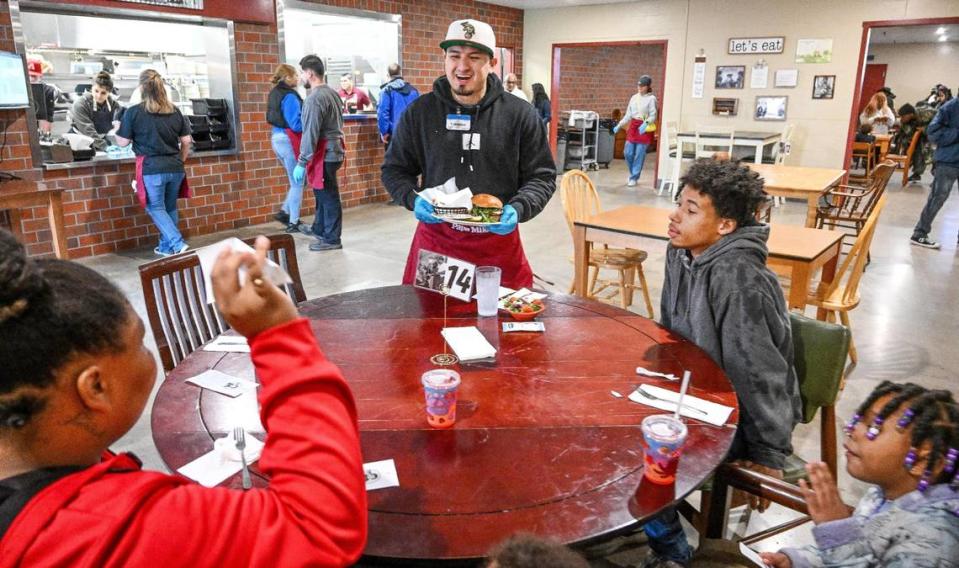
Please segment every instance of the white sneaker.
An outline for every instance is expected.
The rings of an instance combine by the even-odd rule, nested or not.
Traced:
[[[182,247],[177,251],[173,254],[179,254],[183,253],[189,249],[189,245],[186,243],[184,243]]]
[[[637,185],[637,181],[632,179],[629,179],[626,185],[629,187],[633,187]]]

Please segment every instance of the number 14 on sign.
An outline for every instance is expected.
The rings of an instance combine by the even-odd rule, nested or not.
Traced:
[[[445,286],[449,291],[449,295],[460,300],[469,302],[471,300],[475,269],[475,265],[448,256],[446,268],[445,281]]]

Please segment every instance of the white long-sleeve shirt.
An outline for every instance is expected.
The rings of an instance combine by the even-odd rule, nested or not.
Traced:
[[[872,134],[879,134],[883,135],[889,133],[889,129],[894,123],[896,118],[893,112],[887,105],[880,109],[868,116],[864,110],[860,117],[861,124],[869,124],[873,127]],[[887,118],[888,122],[877,122],[876,119],[883,117]]]
[[[642,94],[636,93],[631,98],[625,113],[617,126],[621,128],[627,125],[632,120],[637,120],[653,122],[657,121],[657,99],[652,93]]]

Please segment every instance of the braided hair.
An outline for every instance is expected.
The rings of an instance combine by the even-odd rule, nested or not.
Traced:
[[[906,466],[910,468],[917,460],[916,449],[929,444],[930,450],[925,466],[925,471],[919,487],[922,491],[931,483],[946,483],[951,481],[952,488],[959,488],[959,431],[959,407],[949,390],[931,390],[913,383],[895,383],[884,380],[866,399],[859,407],[848,428],[860,420],[876,401],[885,396],[892,395],[875,416],[867,431],[867,438],[871,440],[877,436],[887,418],[906,404],[906,408],[895,427],[901,431],[912,425],[911,449],[906,458]],[[941,464],[943,469],[933,480],[929,477]]]
[[[108,280],[94,271],[77,263],[52,259],[33,259],[28,257],[22,245],[7,231],[0,229],[0,435],[11,429],[21,429],[38,413],[45,408],[49,395],[48,389],[55,381],[57,371],[78,354],[118,353],[123,349],[121,329],[129,322],[131,308],[123,294]]]

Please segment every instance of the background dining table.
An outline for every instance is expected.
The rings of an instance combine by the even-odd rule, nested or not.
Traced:
[[[726,455],[735,434],[738,417],[737,398],[725,374],[701,349],[651,320],[614,307],[566,295],[550,295],[538,320],[545,324],[545,333],[503,333],[501,325],[509,316],[478,318],[475,304],[449,299],[446,326],[476,326],[498,351],[495,359],[454,366],[462,376],[456,423],[450,430],[433,430],[427,425],[420,375],[431,368],[430,355],[443,352],[444,298],[437,294],[403,285],[344,293],[300,304],[328,358],[341,368],[356,397],[364,462],[394,459],[401,485],[369,492],[368,561],[456,564],[480,558],[494,545],[518,531],[582,545],[630,529],[686,496],[705,480]],[[212,449],[214,440],[240,424],[262,439],[255,400],[234,399],[184,383],[187,378],[212,368],[246,379],[255,376],[249,354],[197,351],[190,355],[168,375],[155,400],[152,416],[154,440],[166,464],[175,470]],[[636,366],[681,375],[684,369],[692,372],[690,394],[735,408],[726,425],[719,427],[688,419],[689,436],[674,485],[661,486],[643,480],[642,418],[664,412],[614,396],[612,390],[625,396],[644,383],[678,391],[676,382],[636,375]],[[262,488],[268,483],[254,464],[255,484]],[[239,474],[224,484],[239,488]]]
[[[838,184],[846,174],[846,170],[834,168],[816,168],[810,167],[745,163],[751,170],[759,173],[763,180],[766,192],[774,196],[803,199],[807,202],[807,213],[805,226],[812,228],[816,226],[816,221],[818,202],[820,196],[829,189]]]

